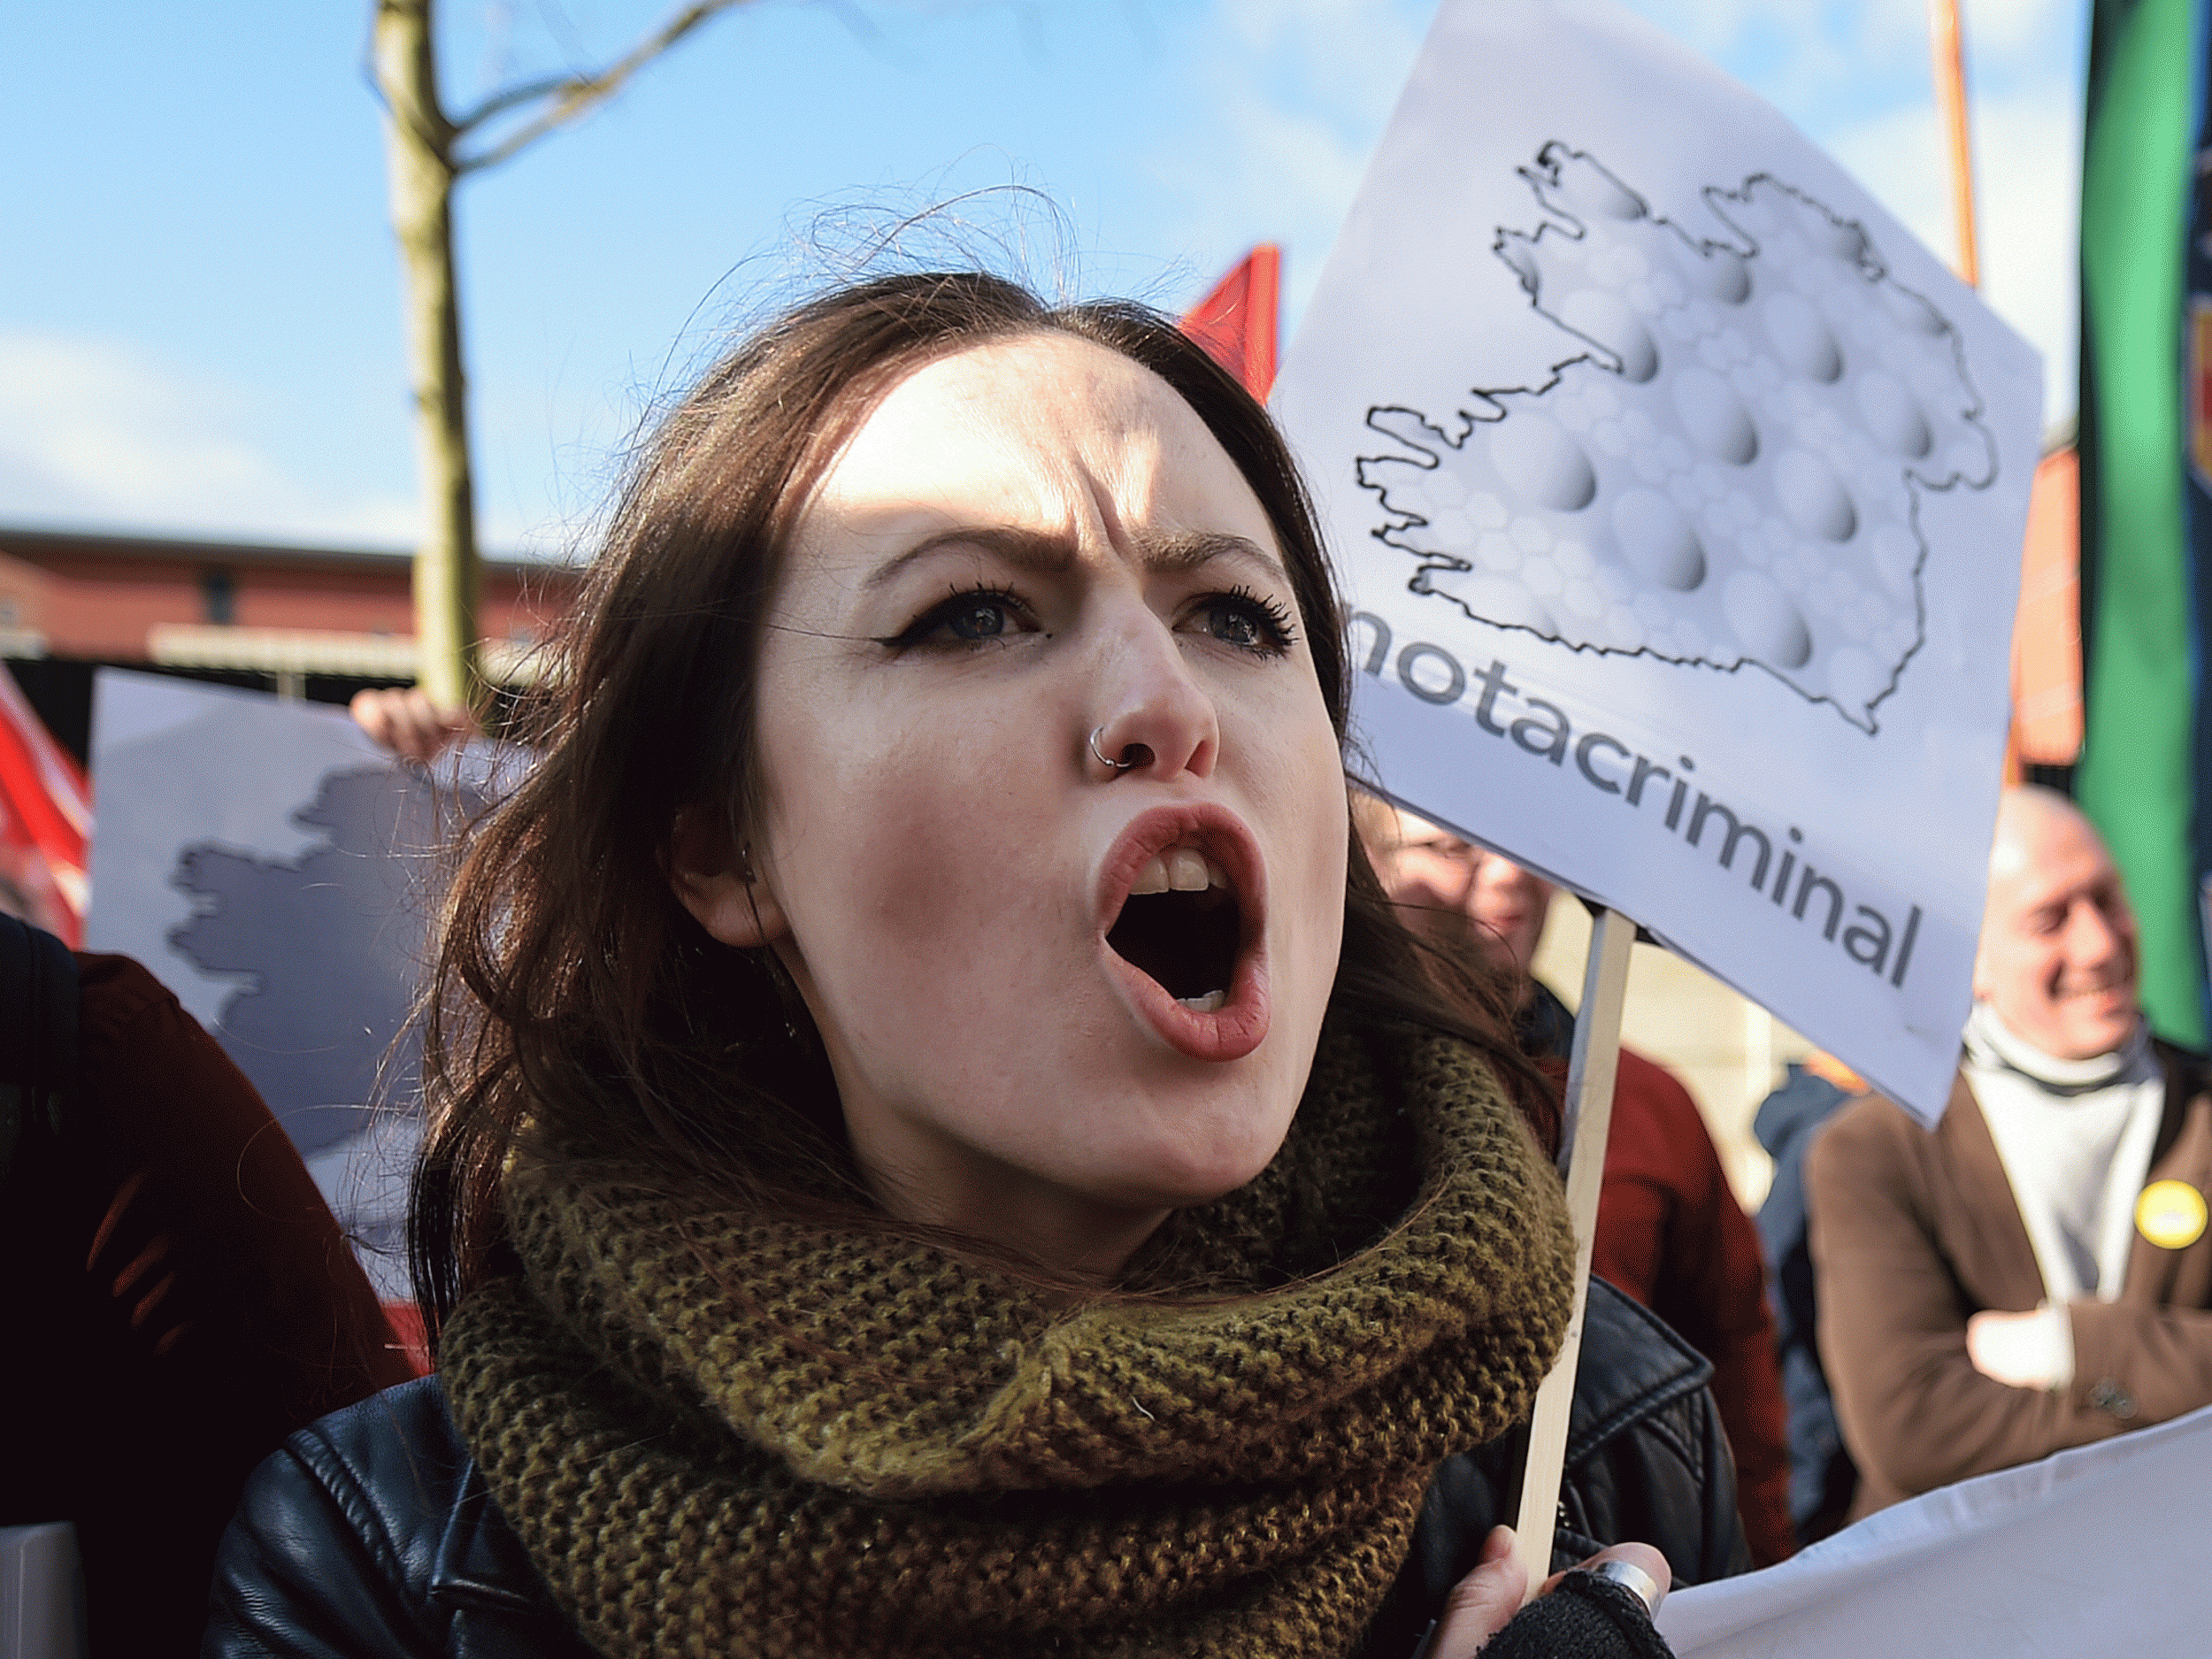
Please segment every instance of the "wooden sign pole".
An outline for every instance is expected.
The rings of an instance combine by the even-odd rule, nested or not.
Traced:
[[[1946,131],[1958,253],[1955,270],[1967,285],[1978,287],[1978,262],[1973,174],[1962,42],[1958,0],[1928,0],[1934,86]]]
[[[1516,1557],[1526,1570],[1531,1596],[1549,1574],[1555,1525],[1583,1325],[1606,1145],[1611,1118],[1627,970],[1637,930],[1635,922],[1610,908],[1599,911],[1594,923],[1571,1055],[1562,1147],[1567,1201],[1576,1243],[1572,1311],[1564,1345],[1538,1393],[1533,1411],[1517,1532]]]

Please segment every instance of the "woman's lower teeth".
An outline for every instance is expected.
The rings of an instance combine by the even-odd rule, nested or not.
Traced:
[[[1181,1005],[1200,1012],[1209,1012],[1217,1011],[1225,1005],[1226,999],[1226,990],[1217,989],[1196,996],[1177,999]]]

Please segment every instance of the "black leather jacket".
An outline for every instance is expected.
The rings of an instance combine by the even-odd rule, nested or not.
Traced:
[[[1552,1551],[1552,1570],[1571,1567],[1608,1544],[1632,1540],[1653,1544],[1668,1558],[1675,1589],[1748,1571],[1753,1564],[1737,1506],[1735,1465],[1708,1384],[1712,1365],[1655,1315],[1606,1281],[1592,1278]],[[1481,1542],[1495,1524],[1517,1524],[1527,1434],[1525,1425],[1479,1448],[1446,1460],[1431,1483],[1406,1563],[1371,1630],[1361,1659],[1399,1659],[1412,1653],[1450,1589],[1475,1566]]]
[[[555,1605],[454,1432],[434,1378],[387,1391],[297,1432],[257,1471],[219,1550],[202,1659],[591,1659],[591,1654]],[[1678,1586],[1746,1570],[1749,1556],[1735,1508],[1733,1466],[1706,1381],[1711,1367],[1655,1317],[1602,1281],[1593,1280],[1554,1553],[1555,1566],[1566,1566],[1610,1542],[1641,1539],[1668,1555]],[[1431,1486],[1408,1562],[1363,1650],[1373,1659],[1409,1655],[1494,1524],[1514,1519],[1524,1430],[1447,1461]]]

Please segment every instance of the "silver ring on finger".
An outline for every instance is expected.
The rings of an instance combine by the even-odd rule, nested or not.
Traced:
[[[1655,1616],[1665,1592],[1652,1575],[1628,1561],[1611,1558],[1589,1570],[1594,1576],[1612,1582],[1632,1594],[1643,1603],[1648,1616]]]

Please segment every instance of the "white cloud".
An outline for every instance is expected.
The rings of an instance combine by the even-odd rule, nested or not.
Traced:
[[[1214,108],[1221,133],[1210,153],[1171,157],[1159,163],[1159,172],[1190,202],[1194,227],[1235,226],[1247,241],[1271,240],[1286,243],[1291,255],[1287,276],[1297,303],[1317,280],[1321,265],[1357,188],[1371,145],[1350,142],[1329,121],[1274,104],[1248,90],[1240,89],[1217,101]],[[1220,273],[1210,271],[1195,274],[1208,284]]]
[[[1970,59],[2004,69],[2046,61],[2055,51],[2071,55],[2078,50],[2086,25],[2086,0],[1967,0],[1962,8],[1962,27]]]
[[[1785,88],[1804,85],[1839,65],[1863,74],[1881,69],[1912,69],[1924,81],[1932,62],[1929,12],[1925,0],[1860,0],[1839,6],[1831,0],[1628,0],[1634,10],[1718,62],[1763,54],[1759,78],[1772,96]],[[2008,72],[2047,60],[2055,52],[2070,52],[2081,28],[2087,0],[1959,0],[1960,25],[1971,71],[1975,68]]]
[[[1172,134],[1154,160],[1156,172],[1187,203],[1186,222],[1173,229],[1184,244],[1233,257],[1223,236],[1281,242],[1287,247],[1286,323],[1293,323],[1311,290],[1415,58],[1433,7],[1417,0],[1386,6],[1372,0],[1224,0],[1179,51],[1192,81],[1187,96],[1197,119]],[[1202,288],[1220,273],[1210,269],[1193,275]]]
[[[243,535],[268,539],[376,543],[407,542],[416,534],[417,511],[405,498],[362,495],[335,500],[295,477],[244,433],[249,415],[236,387],[180,372],[131,345],[113,341],[31,333],[0,333],[0,511],[14,522],[95,525],[152,532]]]
[[[1248,58],[1297,75],[1340,114],[1363,125],[1386,117],[1405,82],[1426,27],[1431,8],[1379,5],[1372,0],[1224,0],[1223,19]]]
[[[1755,85],[1768,99],[1791,110],[1813,106],[1839,93],[1864,97],[1873,86],[1916,71],[1924,81],[1928,55],[1924,0],[1866,0],[1839,6],[1824,0],[1627,0],[1632,9],[1686,44]]]

